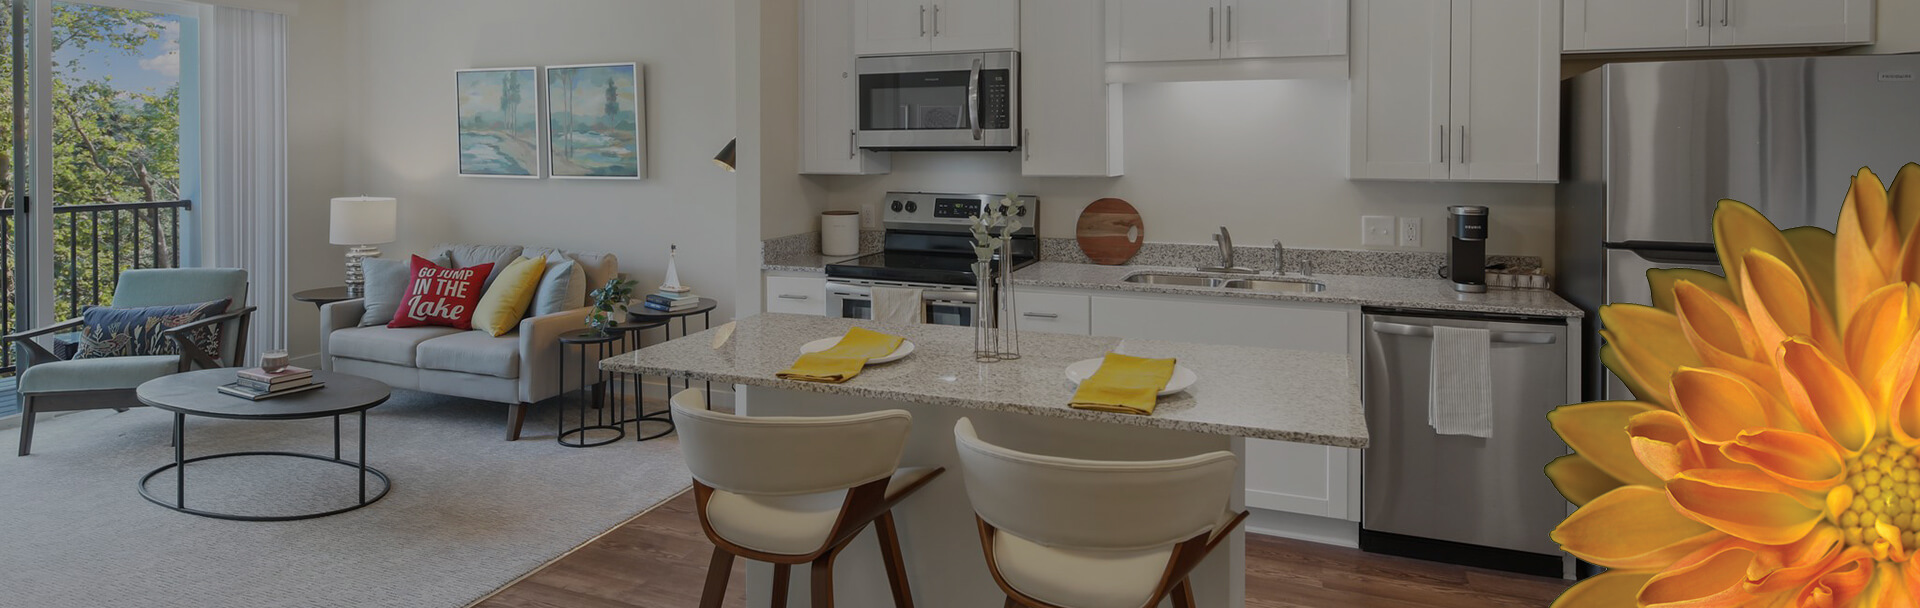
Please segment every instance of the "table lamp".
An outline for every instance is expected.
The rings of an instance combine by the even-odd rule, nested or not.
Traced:
[[[385,197],[346,197],[332,199],[330,210],[330,244],[351,246],[346,255],[346,285],[349,297],[364,297],[364,274],[361,263],[364,258],[381,256],[381,252],[375,245],[396,241],[397,199]]]

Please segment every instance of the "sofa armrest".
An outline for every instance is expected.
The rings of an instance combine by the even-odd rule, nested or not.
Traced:
[[[330,340],[331,334],[338,330],[352,328],[358,326],[365,312],[364,299],[355,298],[326,304],[320,307],[319,340],[321,369],[331,371],[332,367],[331,361]]]
[[[558,358],[564,354],[558,340],[560,334],[586,328],[585,321],[591,310],[588,306],[571,310],[523,319],[519,325],[520,369],[520,400],[525,403],[536,403],[560,394],[564,380],[559,377]]]

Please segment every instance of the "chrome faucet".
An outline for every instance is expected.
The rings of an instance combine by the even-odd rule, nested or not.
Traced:
[[[1221,257],[1222,261],[1221,268],[1235,268],[1232,240],[1227,227],[1221,226],[1218,233],[1213,237],[1220,249]]]

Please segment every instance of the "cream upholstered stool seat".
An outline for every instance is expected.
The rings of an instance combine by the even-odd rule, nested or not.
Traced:
[[[978,437],[969,419],[956,423],[955,434],[963,479],[974,510],[990,572],[1008,599],[1006,605],[1039,608],[1149,608],[1171,596],[1176,607],[1192,607],[1195,601],[1187,576],[1248,514],[1228,510],[1238,459],[1230,452],[1214,452],[1180,459],[1153,461],[1095,461],[1031,454],[989,444]]]
[[[875,525],[896,607],[913,606],[891,508],[945,471],[941,467],[897,468],[911,424],[911,414],[898,410],[832,417],[742,417],[706,410],[704,394],[696,388],[675,394],[671,406],[683,454],[694,479],[697,512],[706,536],[716,545],[701,603],[704,608],[722,604],[733,559],[738,556],[774,564],[773,606],[785,607],[791,565],[811,563],[812,607],[832,607],[832,566],[836,557],[870,522]]]

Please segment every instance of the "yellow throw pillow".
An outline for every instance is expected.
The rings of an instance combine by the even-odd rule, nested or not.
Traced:
[[[538,284],[545,270],[545,258],[519,257],[498,274],[477,305],[471,327],[497,337],[515,330],[536,293]]]

